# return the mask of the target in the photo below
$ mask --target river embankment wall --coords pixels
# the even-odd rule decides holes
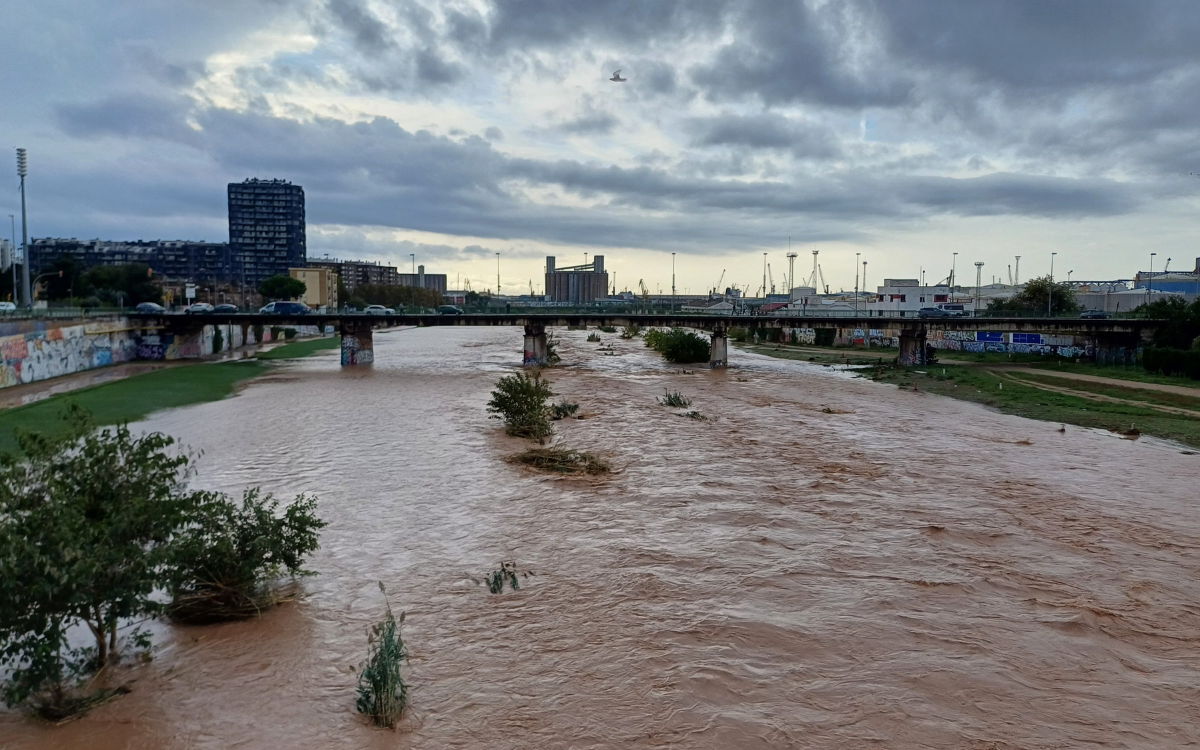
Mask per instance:
[[[244,324],[204,325],[192,332],[174,333],[135,325],[124,315],[83,319],[27,319],[0,321],[0,388],[30,383],[119,363],[137,360],[171,360],[201,358],[244,346],[270,342],[282,335],[282,329]],[[322,331],[316,326],[291,327],[300,336],[321,335]]]

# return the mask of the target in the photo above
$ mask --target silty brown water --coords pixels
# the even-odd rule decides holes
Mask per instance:
[[[502,460],[526,444],[503,436],[483,408],[492,385],[520,356],[519,330],[455,329],[377,333],[374,367],[341,369],[333,352],[291,364],[232,399],[157,415],[143,424],[203,450],[198,485],[235,492],[252,483],[281,495],[317,492],[327,527],[304,600],[256,620],[204,628],[158,626],[156,659],[135,672],[134,691],[72,724],[47,729],[11,712],[0,712],[0,745],[17,748],[663,748],[1173,748],[1200,745],[1200,581],[1197,458],[1161,441],[1136,440],[1000,415],[976,406],[854,379],[833,369],[733,352],[734,370],[682,372],[633,342],[604,335],[620,355],[605,356],[578,331],[559,335],[566,366],[549,372],[555,390],[580,403],[586,419],[555,423],[563,443],[605,453],[620,471],[606,480],[566,480],[528,474]],[[408,616],[404,631],[411,653],[412,712],[397,734],[369,728],[354,711],[355,666],[365,656],[366,630],[383,609],[379,579]],[[520,592],[491,596],[477,581],[503,559],[535,573]],[[654,401],[666,388],[682,390],[709,421],[688,420]]]

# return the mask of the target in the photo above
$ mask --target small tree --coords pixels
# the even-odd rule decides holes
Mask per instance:
[[[160,606],[151,599],[152,592],[166,583],[171,541],[200,503],[204,494],[187,490],[185,482],[191,459],[171,450],[173,439],[157,433],[135,438],[125,425],[96,432],[87,411],[71,404],[66,415],[71,428],[66,437],[54,440],[31,432],[18,435],[24,458],[0,456],[0,662],[8,666],[10,677],[3,693],[10,706],[32,699],[42,714],[52,717],[87,707],[90,697],[74,694],[72,679],[105,666],[115,655],[120,620],[155,613]],[[66,635],[77,624],[87,625],[95,640],[92,648],[73,648]]]
[[[306,293],[306,284],[302,281],[283,274],[279,274],[265,279],[258,289],[265,299],[288,300],[299,298]]]
[[[1019,312],[1046,315],[1048,308],[1052,315],[1075,312],[1081,309],[1081,305],[1077,302],[1073,288],[1064,282],[1052,282],[1048,276],[1032,279],[1026,283],[1023,290],[1007,300],[993,300],[988,307],[988,312]]]
[[[487,407],[494,417],[504,420],[507,434],[536,440],[542,444],[551,433],[552,429],[549,418],[547,401],[553,394],[548,383],[542,379],[540,373],[536,372],[531,376],[521,373],[503,377],[498,382]]]
[[[209,493],[176,544],[171,577],[172,602],[168,606],[169,615],[177,619],[194,622],[209,622],[253,616],[280,600],[274,583],[283,575],[298,576],[311,574],[303,568],[305,557],[318,548],[318,530],[327,525],[315,515],[316,499],[302,494],[280,514],[279,503],[270,495],[263,496],[257,487],[245,491],[240,505],[223,494]]]

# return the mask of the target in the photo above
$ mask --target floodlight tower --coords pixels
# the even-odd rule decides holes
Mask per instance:
[[[975,266],[977,270],[976,291],[975,306],[976,314],[978,311],[980,306],[981,286],[981,274],[984,263],[982,262],[975,262]]]

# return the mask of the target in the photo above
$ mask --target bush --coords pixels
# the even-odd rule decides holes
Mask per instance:
[[[245,491],[240,505],[223,494],[209,493],[191,525],[181,534],[178,542],[171,585],[172,599],[167,612],[175,619],[188,622],[212,622],[253,616],[283,600],[275,584],[284,575],[296,576],[310,574],[302,568],[305,557],[318,548],[318,530],[327,525],[315,515],[316,498],[301,495],[280,513],[279,502],[254,487]]]
[[[599,326],[599,331],[606,333],[616,333],[616,328],[612,326]]]
[[[399,628],[405,617],[403,611],[398,619],[393,616],[384,585],[380,581],[379,588],[384,593],[386,605],[386,616],[373,627],[368,641],[369,653],[367,661],[359,677],[356,707],[359,712],[370,717],[373,723],[380,727],[394,728],[407,706],[408,688],[401,675],[401,664],[409,659]]]
[[[678,391],[668,391],[658,400],[661,405],[677,408],[685,408],[691,405],[691,400]]]
[[[587,338],[587,342],[600,342],[601,338],[598,333],[590,333]]]
[[[1200,351],[1151,346],[1147,346],[1143,351],[1143,366],[1149,372],[1156,372],[1167,376],[1176,375],[1186,376],[1191,379],[1200,380]]]
[[[628,340],[636,337],[641,334],[641,327],[635,324],[632,325],[624,326],[620,334],[620,338]]]
[[[667,332],[653,331],[646,334],[647,345],[659,352],[668,362],[677,363],[707,362],[711,354],[710,342],[704,337],[692,332],[681,329],[673,329]]]
[[[19,433],[18,440],[24,459],[0,454],[0,663],[7,677],[3,695],[8,706],[29,702],[42,717],[57,720],[95,704],[112,692],[84,686],[83,677],[104,667],[116,655],[120,622],[153,615],[162,608],[151,595],[167,584],[177,537],[206,496],[185,487],[192,460],[172,449],[174,439],[158,433],[134,437],[125,425],[96,431],[88,412],[73,404],[67,408],[68,435],[56,440],[34,433]],[[94,637],[94,646],[81,647],[67,634],[85,627]],[[148,646],[148,636],[135,627],[129,641]]]
[[[532,376],[522,373],[502,377],[497,383],[487,408],[494,418],[504,419],[506,434],[532,439],[543,444],[552,431],[546,402],[553,394],[548,383],[541,378],[540,373],[535,372]]]
[[[551,415],[551,419],[557,421],[572,416],[579,410],[579,404],[569,403],[564,399],[550,406]]]
[[[512,590],[516,591],[520,589],[519,578],[514,562],[502,562],[499,568],[485,576],[485,581],[491,594],[499,594],[503,593],[506,582]]]
[[[745,343],[749,341],[751,336],[749,329],[744,327],[732,327],[728,329],[727,335],[736,342]]]
[[[591,453],[557,447],[531,449],[510,457],[507,461],[542,471],[565,474],[602,474],[610,471],[611,467],[607,461]]]

